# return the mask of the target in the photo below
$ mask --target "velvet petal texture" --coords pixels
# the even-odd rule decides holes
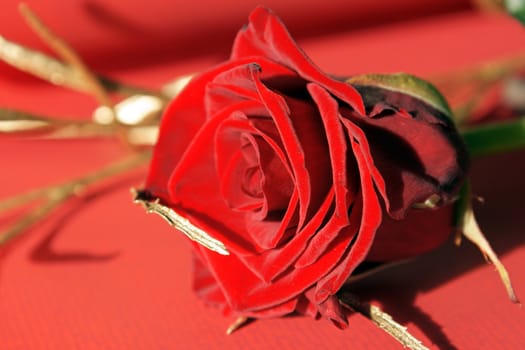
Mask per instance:
[[[346,327],[346,313],[337,303],[336,294],[358,265],[367,258],[383,261],[415,255],[439,244],[450,227],[450,221],[443,220],[443,229],[423,235],[417,232],[419,224],[442,220],[446,211],[429,211],[423,216],[411,214],[413,204],[435,193],[444,199],[438,204],[446,204],[464,175],[462,144],[451,124],[409,97],[368,90],[339,81],[320,71],[297,46],[282,23],[267,9],[257,8],[250,17],[250,23],[237,35],[230,60],[196,77],[171,104],[165,113],[146,186],[153,195],[214,237],[223,242],[231,254],[224,257],[195,243],[195,270],[194,287],[201,298],[228,313],[257,317],[275,317],[295,312],[316,317],[322,315],[341,327]],[[405,223],[418,222],[417,228]]]

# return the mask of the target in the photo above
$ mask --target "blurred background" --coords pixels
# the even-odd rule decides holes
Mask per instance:
[[[101,196],[88,196],[73,201],[9,246],[0,248],[0,349],[9,349],[279,349],[397,349],[393,340],[359,316],[352,316],[347,332],[336,331],[329,322],[298,318],[258,321],[229,338],[223,332],[231,320],[202,305],[191,290],[191,260],[189,244],[183,236],[175,233],[159,218],[144,215],[142,208],[132,205],[128,187],[141,185],[145,171]],[[273,9],[314,62],[327,72],[342,75],[363,73],[404,71],[427,77],[462,70],[484,62],[524,53],[525,31],[520,23],[508,16],[479,10],[478,5],[490,0],[351,0],[260,0],[184,1],[162,0],[35,0],[26,2],[54,32],[66,40],[95,71],[139,85],[157,87],[179,75],[203,70],[227,58],[237,30],[246,23],[249,12],[259,3]],[[445,246],[412,262],[370,277],[355,286],[355,293],[383,307],[433,349],[519,349],[524,344],[525,324],[523,309],[509,303],[497,275],[472,245],[454,246],[451,239]],[[114,161],[130,152],[116,140],[96,139],[70,140],[23,140],[0,136],[0,198],[77,177]],[[523,266],[525,259],[523,206],[525,170],[524,151],[476,160],[471,170],[475,194],[485,198],[485,203],[476,205],[481,225],[513,277],[519,296],[525,293]],[[0,62],[0,106],[59,117],[89,118],[97,103],[93,98],[33,78]],[[51,52],[24,22],[17,9],[19,0],[2,0],[0,6],[0,36],[47,53]],[[20,212],[0,218],[0,229],[13,222]]]
[[[248,13],[257,5],[263,5],[273,9],[286,23],[296,39],[329,35],[333,33],[384,25],[461,11],[467,11],[473,7],[468,0],[399,0],[394,2],[389,0],[350,1],[346,0],[315,1],[293,0],[286,1],[270,0],[173,1],[169,0],[82,0],[60,1],[56,0],[34,1],[28,0],[27,4],[57,33],[67,41],[93,66],[100,69],[132,66],[146,62],[150,64],[167,60],[181,60],[206,55],[214,55],[221,59],[227,57],[235,33],[246,22]],[[17,10],[18,0],[3,0],[0,6],[0,33],[7,38],[40,49],[45,48],[20,17]]]

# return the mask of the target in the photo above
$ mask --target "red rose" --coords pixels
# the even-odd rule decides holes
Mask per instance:
[[[195,225],[224,243],[231,255],[222,256],[195,243],[195,287],[199,296],[229,313],[257,317],[274,317],[294,312],[316,316],[320,314],[343,326],[347,320],[334,295],[370,252],[377,261],[407,257],[426,251],[441,243],[451,229],[449,207],[436,211],[420,211],[427,219],[420,220],[420,214],[411,208],[430,197],[439,198],[438,205],[448,204],[464,176],[466,154],[459,137],[452,124],[440,111],[421,100],[405,94],[364,84],[349,84],[333,78],[320,71],[296,45],[279,19],[262,7],[251,13],[249,25],[238,33],[230,60],[194,78],[169,107],[164,115],[146,186],[149,193],[190,220]],[[436,230],[419,231],[411,222],[435,224]],[[385,230],[380,229],[378,242],[374,245],[374,235],[387,215]]]

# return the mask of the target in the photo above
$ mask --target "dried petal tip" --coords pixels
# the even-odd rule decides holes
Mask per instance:
[[[436,209],[442,200],[441,196],[437,194],[433,194],[427,198],[424,202],[419,203],[415,203],[412,208],[421,209]]]
[[[477,246],[489,263],[494,264],[506,289],[509,299],[514,303],[520,304],[512,285],[510,277],[507,271],[493,250],[481,231],[473,213],[471,206],[469,205],[465,211],[462,224],[462,229],[463,235]]]

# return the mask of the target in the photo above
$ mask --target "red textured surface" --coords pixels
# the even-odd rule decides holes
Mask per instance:
[[[158,217],[144,215],[141,208],[131,204],[128,188],[142,183],[140,175],[109,192],[106,196],[89,199],[78,212],[80,201],[73,202],[20,239],[0,251],[0,349],[9,349],[303,349],[396,349],[401,347],[360,316],[351,316],[349,329],[340,332],[327,321],[315,321],[309,318],[288,318],[259,321],[228,337],[223,333],[230,320],[203,306],[191,291],[190,247],[183,237],[172,230]],[[458,249],[449,241],[445,246],[421,258],[378,274],[356,284],[355,293],[382,306],[433,349],[520,349],[525,343],[525,315],[523,309],[509,302],[493,268],[485,264],[480,254],[467,241]],[[521,51],[525,43],[525,31],[513,20],[458,11],[446,15],[338,32],[299,40],[304,49],[321,68],[337,74],[406,71],[424,75],[464,66],[486,59],[502,57]],[[519,297],[525,294],[525,277],[522,268],[525,262],[523,199],[525,195],[525,152],[516,152],[506,155],[475,161],[471,170],[475,192],[485,198],[485,204],[476,207],[483,228],[512,275]],[[0,173],[0,198],[31,188],[61,181],[98,167],[124,154],[125,150],[115,143],[106,141],[47,142],[17,141],[1,138],[0,142],[2,169]],[[88,116],[94,104],[89,98],[30,80],[15,80],[22,75],[7,73],[0,80],[0,105],[25,108],[52,114]],[[118,77],[153,86],[178,74],[202,69],[215,61],[214,57],[203,56],[124,69],[106,69]],[[83,35],[79,27],[68,32],[68,36]],[[285,22],[287,13],[279,13]]]

